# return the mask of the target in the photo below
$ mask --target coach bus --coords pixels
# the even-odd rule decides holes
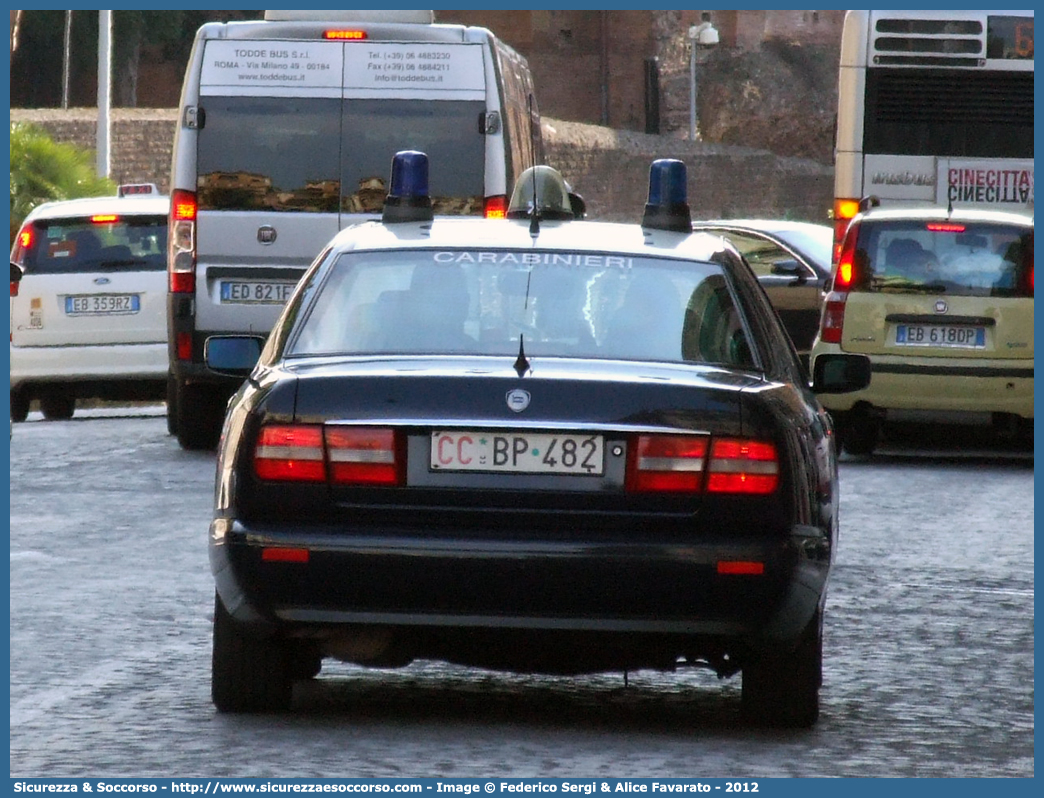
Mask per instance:
[[[977,206],[1033,213],[1033,88],[1034,52],[1033,11],[933,11],[848,11],[844,21],[839,72],[834,205],[835,241],[838,245],[850,218],[857,212],[860,199],[875,195],[882,204]]]

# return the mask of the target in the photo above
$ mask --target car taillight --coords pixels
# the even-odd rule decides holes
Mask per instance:
[[[712,439],[705,436],[663,435],[638,435],[633,441],[629,453],[625,485],[630,492],[662,492],[768,494],[777,488],[779,477],[779,464],[775,445],[769,442],[732,438]]]
[[[507,197],[503,195],[485,197],[484,206],[484,217],[488,219],[505,219],[508,205]]]
[[[716,439],[712,442],[707,484],[707,493],[769,494],[777,489],[779,478],[779,463],[775,445],[769,442],[740,439]]]
[[[95,214],[90,217],[90,221],[94,224],[110,224],[119,220],[119,216],[114,214]]]
[[[844,237],[850,222],[858,213],[860,208],[860,200],[852,198],[836,198],[834,202],[833,216],[834,222],[834,239],[833,262],[838,262]]]
[[[338,484],[398,485],[401,481],[396,455],[395,436],[392,429],[357,427],[326,427],[325,438],[329,456],[331,482]]]
[[[325,464],[322,427],[317,425],[273,425],[262,428],[255,448],[254,467],[256,475],[264,480],[325,482]]]
[[[848,226],[835,267],[832,285],[832,289],[825,299],[821,319],[820,340],[825,343],[841,344],[842,335],[845,307],[848,294],[858,277],[855,261],[856,245],[858,234],[858,224],[854,223]]]
[[[24,226],[19,232],[17,239],[19,247],[23,250],[28,250],[32,248],[34,240],[34,232],[32,226]]]
[[[169,251],[168,255],[169,289],[172,293],[195,293],[196,248],[195,233],[197,213],[197,198],[194,192],[179,189],[172,192],[169,225]]]
[[[708,439],[703,436],[655,435],[638,435],[634,441],[629,453],[626,481],[629,490],[637,492],[699,492],[702,486]]]
[[[404,484],[404,457],[398,449],[396,432],[389,428],[355,427],[325,427],[318,425],[270,425],[262,428],[254,452],[254,471],[262,480],[305,482],[330,482],[334,484],[377,485],[393,486]]]

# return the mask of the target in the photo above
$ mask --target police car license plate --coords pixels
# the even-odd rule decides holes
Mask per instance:
[[[436,431],[431,434],[430,467],[433,471],[466,471],[584,475],[601,476],[604,471],[604,438],[599,435],[548,434],[522,432],[453,431]]]
[[[969,348],[985,348],[985,326],[913,324],[911,325],[896,325],[896,344],[902,346]]]
[[[74,295],[65,297],[65,313],[70,316],[93,315],[113,315],[138,313],[140,309],[140,294],[97,294],[93,295]]]
[[[296,284],[291,282],[253,281],[222,281],[220,288],[221,303],[283,304],[287,302]]]

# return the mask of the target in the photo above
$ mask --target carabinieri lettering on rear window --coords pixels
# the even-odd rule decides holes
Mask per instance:
[[[433,260],[438,263],[477,263],[507,265],[558,265],[629,269],[633,268],[633,258],[626,257],[584,253],[550,252],[478,251],[445,251],[434,253]]]

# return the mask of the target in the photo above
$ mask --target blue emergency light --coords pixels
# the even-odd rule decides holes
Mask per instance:
[[[395,223],[431,221],[434,217],[429,193],[428,172],[428,159],[425,153],[413,150],[397,152],[393,157],[389,192],[384,201],[382,219],[384,224]]]
[[[687,171],[684,162],[674,159],[657,159],[651,164],[648,201],[645,207],[642,226],[646,228],[688,233],[692,231],[691,213],[687,200]]]

